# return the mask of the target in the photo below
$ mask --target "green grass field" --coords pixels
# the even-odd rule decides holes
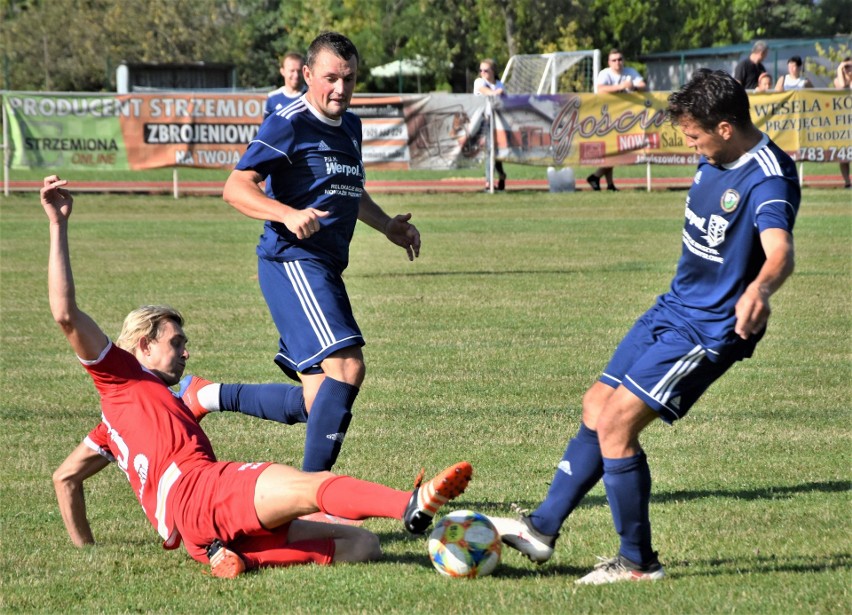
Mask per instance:
[[[364,525],[380,535],[387,556],[373,564],[263,570],[228,582],[212,578],[182,551],[164,552],[121,473],[112,467],[87,482],[88,513],[99,545],[79,551],[70,545],[56,505],[50,473],[100,418],[95,391],[49,314],[46,288],[47,224],[34,194],[0,199],[0,285],[2,381],[0,385],[0,515],[3,547],[0,610],[10,612],[505,613],[850,613],[850,407],[852,403],[852,208],[847,190],[806,190],[796,230],[797,271],[774,299],[770,330],[753,359],[734,367],[677,426],[651,425],[643,438],[655,482],[651,510],[655,544],[670,576],[660,583],[577,588],[572,581],[618,548],[603,490],[599,484],[567,522],[552,561],[539,567],[508,551],[494,576],[472,581],[445,580],[431,569],[424,540],[407,537],[393,520],[370,520]],[[679,252],[685,192],[622,192],[615,198],[604,193],[387,196],[379,200],[392,213],[411,211],[423,235],[422,257],[415,263],[369,228],[358,226],[346,282],[366,339],[367,378],[336,470],[407,489],[421,466],[432,472],[463,457],[475,464],[474,482],[453,507],[507,515],[513,502],[529,508],[542,500],[567,440],[577,429],[581,397],[632,322],[668,286]],[[126,312],[143,303],[171,303],[187,316],[192,372],[214,380],[256,382],[283,378],[271,361],[277,338],[256,282],[254,247],[261,223],[241,217],[218,198],[78,195],[70,233],[79,302],[114,337]],[[274,460],[299,466],[305,430],[223,413],[203,422],[221,459]]]

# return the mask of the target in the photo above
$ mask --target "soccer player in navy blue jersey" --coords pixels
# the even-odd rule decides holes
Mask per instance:
[[[420,235],[407,214],[389,217],[373,200],[365,189],[365,175],[361,152],[362,135],[360,118],[347,110],[356,84],[359,55],[353,43],[341,34],[332,32],[320,35],[310,44],[303,73],[308,91],[298,100],[268,117],[225,184],[223,199],[243,214],[266,222],[257,248],[259,283],[280,336],[276,362],[288,375],[301,380],[305,407],[308,413],[303,471],[329,471],[335,462],[351,419],[351,410],[366,372],[361,348],[365,342],[354,317],[342,278],[356,221],[361,220],[406,250],[410,261],[419,255]]]
[[[304,89],[302,82],[302,76],[304,61],[302,55],[296,52],[288,52],[281,59],[279,71],[284,80],[284,85],[279,88],[269,92],[264,109],[264,118],[277,111],[287,106],[303,95]]]
[[[638,439],[641,431],[658,417],[669,424],[683,417],[709,386],[738,361],[749,358],[765,333],[770,312],[769,300],[794,269],[793,227],[800,202],[800,189],[794,161],[752,123],[746,90],[726,72],[702,69],[680,90],[668,97],[668,114],[689,145],[702,155],[686,200],[682,252],[671,287],[633,326],[623,339],[597,382],[585,393],[580,430],[569,443],[544,501],[533,512],[495,520],[504,542],[538,563],[550,559],[561,525],[586,494],[602,477],[621,546],[616,557],[601,563],[576,583],[600,584],[626,580],[656,580],[666,575],[652,546],[649,513],[651,478],[647,459]]]

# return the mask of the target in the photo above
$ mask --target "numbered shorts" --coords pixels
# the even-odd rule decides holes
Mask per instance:
[[[636,395],[660,415],[665,422],[670,423],[685,416],[689,410],[713,382],[728,370],[742,355],[735,358],[712,355],[701,345],[686,337],[680,328],[667,318],[664,309],[656,304],[637,321],[618,346],[599,380],[615,388],[622,385]]]
[[[254,499],[257,478],[271,463],[212,462],[187,472],[174,486],[169,505],[188,553],[197,561],[207,563],[206,547],[217,539],[242,556],[248,568],[267,566],[283,566],[309,563],[332,564],[334,552],[334,539],[321,539],[288,543],[289,523],[271,531],[262,527],[255,512]]]
[[[260,286],[279,334],[279,351],[274,361],[293,378],[296,372],[309,373],[319,373],[321,361],[337,350],[354,345],[364,346],[364,339],[352,313],[351,305],[341,275],[318,261],[304,260],[282,263],[258,258],[258,274]]]

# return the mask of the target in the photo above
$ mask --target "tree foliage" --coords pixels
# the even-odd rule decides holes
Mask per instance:
[[[643,0],[0,0],[3,88],[21,90],[90,91],[114,89],[114,69],[120,62],[204,62],[231,63],[236,67],[239,87],[270,87],[279,83],[277,58],[288,50],[304,51],[311,40],[322,30],[338,30],[352,37],[362,56],[359,88],[376,91],[388,85],[371,79],[368,69],[400,58],[424,58],[430,75],[424,87],[469,92],[479,59],[492,56],[501,66],[513,54],[597,48],[605,51],[618,46],[631,60],[655,52],[748,42],[756,38],[827,37],[852,31],[852,15],[848,0]]]

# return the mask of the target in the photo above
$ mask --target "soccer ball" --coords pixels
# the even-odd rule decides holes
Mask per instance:
[[[499,533],[489,519],[483,514],[468,510],[459,510],[448,514],[437,522],[428,540],[428,549],[431,561],[438,572],[449,577],[473,578],[491,574],[500,561],[502,544]]]

